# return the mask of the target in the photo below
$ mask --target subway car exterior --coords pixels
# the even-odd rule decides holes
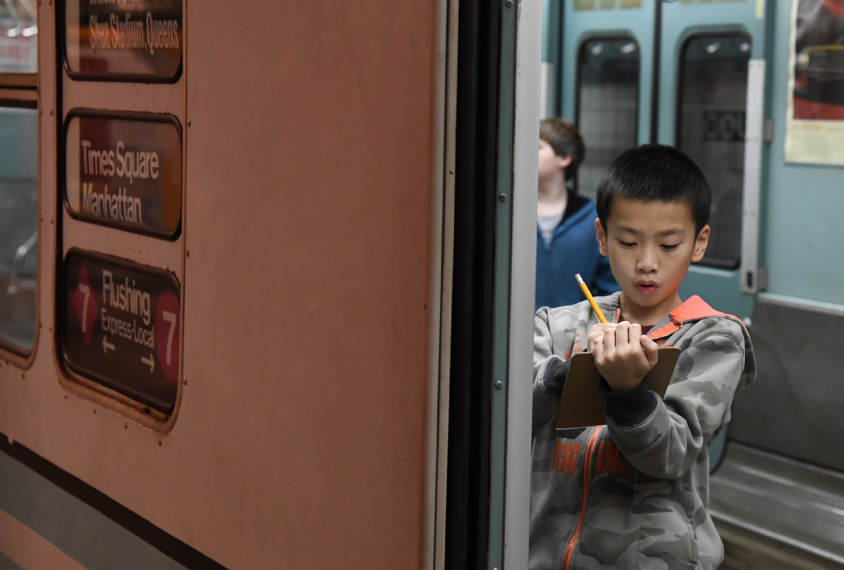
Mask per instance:
[[[810,21],[818,6],[748,0],[733,2],[437,0],[281,3],[172,0],[9,0],[0,7],[0,569],[400,568],[518,569],[527,567],[530,433],[530,388],[536,229],[536,143],[540,116],[562,115],[578,123],[590,146],[576,186],[588,196],[600,171],[621,149],[650,141],[677,145],[701,163],[715,186],[712,251],[684,282],[683,295],[699,293],[718,309],[745,318],[757,345],[760,381],[737,402],[729,432],[715,447],[711,507],[727,545],[727,567],[832,567],[844,563],[842,456],[837,450],[841,343],[835,334],[844,318],[841,173],[835,154],[837,44],[813,38],[792,53],[792,23]]]
[[[513,217],[514,153],[522,153],[525,181],[535,177],[536,104],[515,112],[517,26],[524,25],[527,101],[538,95],[541,7],[488,6],[481,2],[309,2],[304,4],[162,0],[11,0],[0,5],[0,483],[0,569],[421,568],[492,560],[497,566],[526,557],[525,532],[505,545],[506,436],[520,436],[516,512],[527,513],[527,413],[519,413],[525,429],[507,430],[508,365],[529,372],[531,301],[522,291],[520,357],[509,358],[510,257],[510,228]],[[452,304],[479,317],[451,330]],[[469,537],[445,553],[445,528]],[[517,115],[523,119],[522,142],[514,147]],[[460,397],[450,406],[452,368]],[[530,279],[531,254],[519,258]],[[448,464],[467,466],[448,477]]]

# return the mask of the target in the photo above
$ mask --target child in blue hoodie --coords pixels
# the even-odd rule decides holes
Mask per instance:
[[[605,295],[618,291],[619,287],[612,274],[607,257],[601,255],[595,235],[596,206],[594,202],[569,190],[566,180],[574,176],[585,152],[583,140],[573,125],[562,119],[547,119],[540,122],[538,197],[536,308],[566,306],[582,301],[582,293],[574,278],[578,272],[595,295]]]

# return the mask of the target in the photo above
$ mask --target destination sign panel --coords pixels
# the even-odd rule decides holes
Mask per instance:
[[[64,307],[60,319],[60,338],[64,362],[70,370],[127,396],[158,411],[169,414],[173,411],[177,393],[181,347],[180,286],[171,273],[128,262],[115,258],[71,249],[64,259],[63,286]]]
[[[168,82],[177,81],[182,67],[183,35],[182,0],[66,0],[65,56],[69,75],[75,79],[134,80]]]
[[[180,228],[182,201],[182,154],[181,129],[173,116],[133,113],[109,114],[72,110],[66,123],[65,154],[65,174],[66,206],[73,217],[130,231],[172,239],[177,236]]]

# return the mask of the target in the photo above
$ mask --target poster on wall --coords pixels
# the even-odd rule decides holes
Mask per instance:
[[[818,164],[844,165],[844,0],[793,0],[792,9],[789,70],[788,103],[786,122],[785,161]]]

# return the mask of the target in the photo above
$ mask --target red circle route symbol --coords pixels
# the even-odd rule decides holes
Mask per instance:
[[[174,383],[178,381],[178,373],[180,349],[180,310],[178,298],[171,292],[167,291],[162,294],[157,302],[155,325],[155,340],[160,368],[165,377],[169,382]]]
[[[79,276],[76,289],[72,295],[73,303],[85,345],[88,346],[90,341],[91,336],[96,323],[98,308],[94,293],[91,288],[86,266],[83,264]]]

